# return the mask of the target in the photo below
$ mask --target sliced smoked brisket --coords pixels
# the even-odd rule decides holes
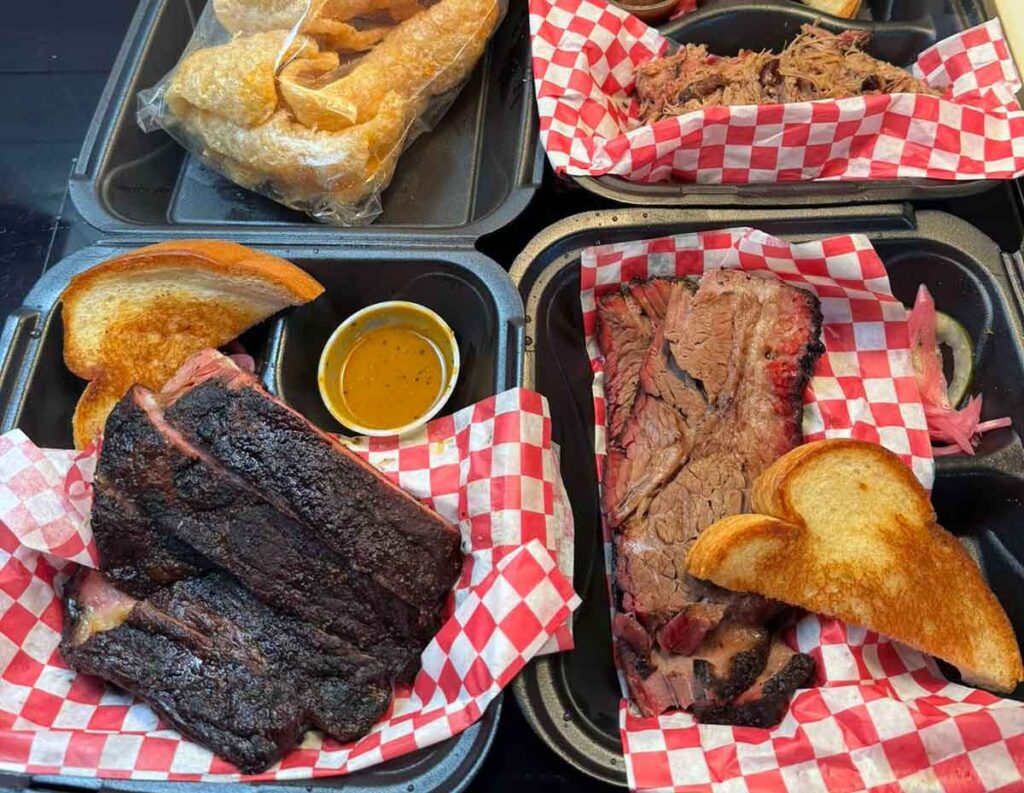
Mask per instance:
[[[66,585],[64,596],[65,615],[61,654],[77,671],[97,675],[145,699],[164,720],[248,773],[259,773],[296,745],[307,730],[318,727],[343,742],[365,734],[386,709],[392,696],[389,674],[374,658],[353,649],[348,643],[262,604],[230,576],[220,572],[192,578],[159,590],[146,600],[136,600],[116,590],[99,572],[82,569]]]
[[[224,356],[209,350],[194,357],[172,381],[173,397],[159,398],[139,386],[131,390],[109,416],[97,470],[92,528],[100,550],[101,566],[119,588],[136,597],[148,597],[160,587],[212,569],[227,570],[258,597],[348,641],[385,662],[399,679],[410,679],[423,648],[440,627],[443,606],[462,568],[459,532],[332,439],[268,394]]]
[[[260,772],[296,744],[307,729],[320,728],[344,742],[365,734],[388,706],[394,681],[411,681],[423,650],[441,625],[444,603],[461,572],[460,533],[335,440],[269,394],[225,357],[210,349],[193,356],[159,395],[135,385],[109,415],[96,471],[91,523],[104,573],[82,573],[66,588],[62,655],[73,669],[102,677],[142,697],[177,728],[247,772]]]
[[[655,331],[668,309],[669,298],[676,283],[688,291],[696,287],[688,280],[663,278],[645,281],[632,281],[621,290],[602,297],[597,304],[597,331],[599,343],[604,355],[605,365],[604,372],[607,403],[609,439],[618,439],[629,416],[637,392],[639,370]]]
[[[382,589],[426,615],[433,614],[451,589],[462,563],[459,532],[336,440],[279,400],[267,393],[253,376],[238,369],[231,360],[209,349],[188,361],[161,394],[167,422],[198,448],[204,449],[225,468],[278,501],[288,511],[315,529],[320,544],[349,561],[354,569],[370,577]],[[436,624],[427,628],[432,636]]]
[[[665,623],[693,599],[686,590],[683,566],[685,555],[701,530],[718,519],[744,510],[753,481],[768,465],[799,442],[803,390],[820,349],[820,312],[814,295],[769,276],[736,270],[717,270],[705,276],[693,297],[681,285],[641,367],[641,390],[622,434],[622,444],[610,448],[605,476],[605,513],[616,530],[617,572],[626,607],[650,627]]]
[[[777,637],[773,642],[761,672],[746,690],[729,700],[706,699],[693,705],[692,710],[699,721],[706,723],[767,728],[775,725],[781,720],[796,690],[808,684],[814,676],[815,666],[813,659],[805,654],[795,652]]]
[[[108,421],[96,479],[96,502],[105,508],[93,517],[93,529],[103,547],[117,547],[118,514],[107,502],[132,503],[137,512],[148,517],[151,539],[170,538],[207,561],[207,565],[228,571],[265,602],[290,612],[349,641],[385,661],[395,674],[405,674],[438,627],[441,603],[422,611],[355,569],[346,556],[335,553],[320,540],[319,532],[267,499],[267,490],[258,491],[191,444],[166,423],[155,395],[138,385],[116,406]],[[149,586],[141,595],[155,591]],[[104,570],[108,559],[101,555]]]
[[[745,509],[753,481],[769,464],[801,441],[800,421],[803,392],[821,348],[821,315],[816,296],[767,274],[719,268],[703,276],[695,293],[689,281],[667,280],[643,293],[658,295],[661,317],[650,318],[634,297],[632,312],[621,308],[638,286],[599,301],[599,340],[609,378],[609,422],[629,408],[618,432],[611,429],[603,485],[604,514],[614,531],[616,578],[622,605],[631,623],[616,623],[617,653],[635,700],[645,713],[656,713],[668,707],[689,707],[712,718],[757,718],[776,711],[764,706],[722,710],[746,694],[769,664],[770,635],[763,629],[779,617],[783,607],[752,595],[733,594],[690,578],[685,571],[686,554],[701,531],[715,521]],[[637,364],[636,349],[645,338],[649,341]],[[775,691],[777,682],[762,681],[760,690]],[[747,647],[735,637],[758,637]],[[647,642],[637,641],[637,628],[647,634]]]

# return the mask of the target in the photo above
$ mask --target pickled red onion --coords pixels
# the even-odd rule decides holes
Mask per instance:
[[[959,453],[974,454],[974,447],[983,432],[1011,426],[1011,419],[1007,417],[981,422],[982,395],[969,398],[963,409],[957,410],[949,401],[936,330],[937,316],[934,300],[923,283],[919,288],[915,303],[908,317],[912,355],[915,374],[924,407],[930,439],[951,444],[947,446],[933,446],[933,454],[940,456]]]

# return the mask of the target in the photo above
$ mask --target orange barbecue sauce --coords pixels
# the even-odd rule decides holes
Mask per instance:
[[[430,409],[444,387],[445,375],[442,355],[433,342],[413,329],[399,326],[387,326],[371,330],[358,340],[345,359],[341,371],[341,395],[352,418],[365,427],[372,429],[399,428],[420,417]]]

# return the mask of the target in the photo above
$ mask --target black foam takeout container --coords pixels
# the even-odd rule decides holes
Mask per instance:
[[[446,414],[519,384],[522,347],[523,314],[521,300],[499,266],[477,252],[393,248],[383,251],[304,246],[261,247],[300,266],[323,284],[326,292],[314,302],[281,313],[243,335],[240,341],[256,359],[258,373],[266,386],[326,431],[341,431],[318,396],[317,367],[321,349],[337,325],[363,306],[390,299],[407,299],[434,309],[454,331],[461,355],[460,379],[442,413]],[[0,339],[0,410],[3,431],[20,427],[38,446],[72,449],[71,416],[85,384],[64,367],[59,297],[72,276],[103,260],[133,250],[134,245],[105,243],[80,250],[45,273],[18,310],[9,315]],[[371,768],[340,777],[247,785],[131,781],[69,776],[22,776],[0,773],[0,789],[29,788],[37,790],[113,790],[143,793],[187,793],[191,791],[286,791],[342,788],[355,793],[398,790],[408,793],[450,793],[463,790],[477,772],[494,738],[502,706],[499,696],[476,724],[449,740]]]
[[[976,228],[948,214],[893,205],[838,208],[834,210],[605,210],[570,217],[538,234],[517,259],[510,273],[525,301],[527,318],[523,384],[544,394],[551,404],[554,439],[560,446],[562,472],[577,526],[574,587],[584,600],[574,620],[575,650],[535,660],[516,679],[513,690],[528,721],[557,754],[582,771],[613,784],[626,785],[618,725],[619,686],[614,668],[593,444],[592,375],[584,344],[580,302],[580,253],[586,246],[716,228],[751,226],[795,241],[860,231],[870,237],[887,267],[895,295],[906,304],[912,304],[919,283],[927,284],[939,308],[964,324],[975,345],[975,374],[970,393],[984,394],[984,418],[1011,416],[1014,427],[986,434],[976,456],[939,457],[933,499],[940,523],[963,540],[982,567],[1020,637],[1024,639],[1024,601],[1019,597],[1024,580],[1024,536],[1017,530],[1024,522],[1024,449],[1018,434],[1024,426],[1021,384],[1024,380],[1024,333],[1022,327],[1024,270],[1020,254],[1007,255]]]
[[[827,30],[862,29],[872,34],[868,53],[903,67],[912,64],[920,52],[940,40],[988,19],[978,0],[864,0],[861,19],[846,20],[822,14],[793,0],[709,0],[693,12],[660,27],[661,34],[678,43],[706,44],[711,53],[730,56],[741,50],[781,49],[799,33],[801,25],[818,20]],[[909,200],[936,200],[979,193],[993,186],[993,180],[954,181],[921,179],[854,181],[812,181],[759,184],[702,184],[679,182],[640,183],[609,175],[597,177],[572,177],[582,187],[604,198],[624,204],[650,206],[826,205],[856,202],[885,202]]]
[[[955,29],[949,20],[950,6],[948,0],[861,0],[861,6],[855,18],[861,21],[886,22],[919,22],[929,19],[933,19],[941,36],[946,31],[951,32]],[[722,0],[708,0],[702,3],[698,0],[700,7],[713,6]],[[781,0],[781,2],[796,4],[802,0]],[[820,18],[834,18],[827,14],[816,12]]]
[[[155,84],[176,65],[205,4],[204,0],[141,0],[111,72],[71,176],[69,191],[75,207],[88,223],[105,232],[139,230],[209,237],[229,226],[238,231],[287,233],[291,238],[323,233],[323,227],[308,217],[238,186],[209,168],[162,131],[145,134],[136,124],[137,92]],[[529,52],[525,2],[509,2],[506,16],[466,85],[445,116],[402,155],[389,188],[382,194],[383,214],[359,234],[474,238],[504,226],[524,210],[542,180],[543,156],[537,141],[535,104],[529,74]]]

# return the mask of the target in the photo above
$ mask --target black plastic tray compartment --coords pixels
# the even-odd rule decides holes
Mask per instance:
[[[953,32],[952,22],[948,20],[951,9],[947,0],[862,0],[861,7],[855,19],[863,21],[886,22],[914,22],[929,19],[934,19],[939,30],[940,36],[945,35],[944,31]],[[723,0],[707,0],[701,8],[714,7],[720,4]],[[798,4],[802,0],[768,0],[769,3],[781,3]],[[830,15],[810,10],[812,14],[816,13],[819,18],[835,18]]]
[[[285,311],[243,335],[241,341],[257,360],[257,370],[265,385],[328,432],[340,429],[321,402],[316,381],[317,364],[322,347],[338,324],[362,306],[389,299],[409,299],[431,307],[447,321],[457,336],[462,364],[458,385],[443,411],[449,413],[519,383],[522,344],[523,314],[520,298],[499,266],[477,252],[392,249],[388,252],[303,246],[262,248],[300,266],[324,284],[325,293],[313,303]],[[21,307],[8,318],[0,340],[0,413],[3,432],[18,427],[42,447],[72,448],[71,415],[85,384],[64,367],[59,297],[73,275],[135,246],[108,244],[87,247],[60,262],[40,279]],[[362,793],[387,790],[440,793],[464,790],[479,769],[494,738],[501,710],[500,696],[476,724],[452,739],[381,765],[340,777],[284,783],[232,784],[170,783],[0,774],[0,789],[114,790],[147,793],[278,791],[337,789]]]
[[[190,37],[205,0],[141,0],[98,106],[71,176],[69,190],[76,209],[90,225],[107,232],[140,230],[181,231],[192,236],[232,228],[294,233],[324,233],[324,227],[302,214],[240,187],[205,166],[162,131],[144,134],[135,122],[137,91],[152,86],[173,68]],[[348,233],[366,235],[378,234],[477,237],[506,225],[525,208],[542,180],[543,156],[537,141],[535,105],[531,89],[525,5],[514,1],[466,87],[441,121],[403,154],[389,188],[382,196],[384,212],[372,225]]]
[[[1024,361],[1021,303],[1013,302],[1007,271],[1011,268],[1019,288],[1024,269],[1019,255],[1005,256],[991,240],[963,221],[944,213],[928,211],[914,215],[908,207],[862,207],[841,208],[827,214],[816,210],[605,210],[570,217],[539,234],[514,263],[511,274],[525,300],[527,316],[524,384],[545,394],[551,407],[554,440],[560,444],[562,472],[577,526],[574,588],[584,598],[574,622],[576,650],[535,660],[517,678],[513,690],[528,721],[557,754],[584,772],[612,784],[626,785],[618,726],[619,685],[614,668],[593,445],[592,374],[584,345],[579,292],[580,253],[586,246],[707,229],[749,225],[795,241],[858,231],[869,235],[888,269],[894,292],[906,305],[912,303],[919,282],[928,285],[939,307],[964,323],[975,345],[975,375],[970,392],[984,394],[985,417],[1012,416],[1015,428],[986,435],[975,457],[940,457],[933,497],[941,524],[960,537],[979,561],[1020,637],[1024,638],[1024,599],[1019,596],[1024,579],[1024,538],[1017,529],[1024,520],[1024,448],[1017,433],[1024,427],[1024,403],[1020,398]]]
[[[911,64],[920,52],[939,40],[987,19],[977,0],[875,0],[865,3],[864,15],[873,19],[844,20],[822,14],[793,0],[712,0],[694,12],[660,27],[662,34],[679,43],[704,43],[715,54],[730,55],[742,50],[780,49],[798,34],[801,25],[818,20],[827,30],[860,29],[871,32],[870,54],[901,66]],[[910,200],[938,200],[982,192],[995,185],[991,179],[959,182],[925,179],[844,182],[786,182],[774,184],[700,184],[677,182],[641,183],[610,175],[597,177],[572,177],[580,186],[602,197],[623,204],[653,206],[819,205],[858,202],[884,202]]]
[[[944,14],[950,9],[946,0],[862,0],[861,8],[857,16],[857,19],[879,21],[900,21],[917,20],[929,16],[938,20],[944,18]],[[794,3],[800,0],[789,0]]]

